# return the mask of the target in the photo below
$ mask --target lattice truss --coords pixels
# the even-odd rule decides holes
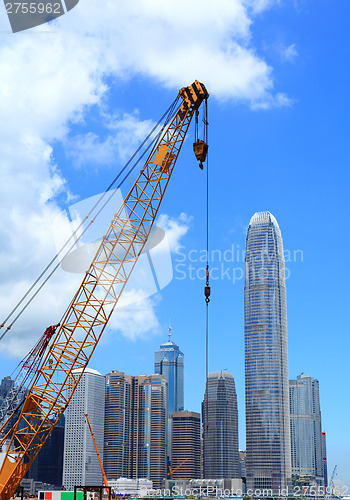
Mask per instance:
[[[66,408],[80,379],[72,376],[73,369],[85,369],[114,309],[149,235],[193,115],[208,94],[203,85],[196,80],[193,85],[180,90],[180,95],[183,101],[175,116],[152,152],[133,186],[112,221],[88,270],[75,296],[35,377],[25,401],[19,418],[14,426],[3,438],[0,445],[10,438],[10,443],[0,471],[0,492],[1,500],[9,500]]]

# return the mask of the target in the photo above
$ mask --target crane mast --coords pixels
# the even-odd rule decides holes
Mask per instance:
[[[10,500],[18,486],[66,408],[105,328],[149,235],[193,115],[202,103],[209,96],[205,86],[196,80],[191,86],[183,88],[178,92],[182,101],[180,107],[146,162],[138,177],[113,219],[89,268],[86,272],[81,284],[73,299],[37,372],[23,404],[19,418],[13,427],[4,435],[0,444],[9,439],[9,445],[0,470],[0,500]],[[72,374],[73,370],[81,369],[80,375],[76,380]]]

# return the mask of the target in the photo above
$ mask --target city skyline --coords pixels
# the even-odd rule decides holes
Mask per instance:
[[[104,378],[106,387],[103,460],[107,477],[113,480],[123,477],[139,477],[139,473],[147,476],[151,474],[154,482],[159,488],[162,472],[156,479],[153,472],[158,469],[154,454],[154,444],[151,431],[149,446],[153,453],[147,459],[142,451],[143,445],[144,425],[150,429],[156,424],[157,443],[162,432],[158,424],[160,415],[156,416],[157,410],[152,403],[152,387],[148,397],[143,392],[154,379],[155,389],[160,389],[159,382],[164,382],[163,397],[167,394],[165,377],[154,374],[150,376],[145,375],[131,376],[115,370],[103,376],[93,369],[87,369],[84,373],[82,382],[73,400],[68,419],[68,428],[72,427],[72,415],[74,419],[75,432],[80,432],[78,413],[92,399],[96,404],[94,391],[91,392],[91,378]],[[208,381],[209,399],[206,405],[206,393],[202,407],[203,419],[202,423],[204,442],[203,472],[205,477],[239,477],[238,464],[238,425],[237,400],[234,381],[231,373],[223,371],[216,373],[210,373]],[[292,457],[293,473],[303,478],[315,479],[318,485],[323,486],[323,458],[325,454],[321,440],[321,426],[318,381],[307,375],[301,374],[294,380],[289,381],[291,416]],[[198,478],[199,464],[199,436],[200,414],[193,412],[182,411],[173,413],[174,423],[174,433],[171,450],[175,452],[173,470],[186,458],[191,460],[174,477],[192,479]],[[216,428],[225,434],[224,441],[227,448],[219,450],[222,437],[216,442]],[[164,441],[162,447],[165,457],[166,401],[165,396],[163,418]],[[237,466],[230,470],[232,448],[237,450]],[[145,404],[150,405],[152,416],[148,424]],[[68,429],[66,448],[72,448],[72,440],[68,438],[72,429]],[[34,463],[29,477],[36,478],[37,471]],[[205,420],[206,408],[211,416],[207,425]],[[97,409],[90,405],[88,410],[95,415]],[[8,376],[4,381],[11,388],[11,381]],[[205,458],[208,448],[211,466]],[[87,483],[83,473],[81,477],[81,484]],[[81,445],[81,436],[76,435],[77,442]],[[70,466],[66,456],[66,473]],[[91,447],[88,463],[91,461]],[[91,464],[88,471],[91,477]],[[50,458],[47,454],[46,461]]]

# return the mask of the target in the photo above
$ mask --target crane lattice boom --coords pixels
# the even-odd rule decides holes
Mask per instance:
[[[27,395],[19,418],[14,426],[0,443],[7,437],[11,440],[0,471],[0,500],[9,500],[66,408],[83,372],[89,361],[123,290],[149,235],[193,115],[208,95],[205,86],[196,80],[191,86],[183,88],[179,92],[182,102],[180,107],[141,171],[136,181],[113,219],[87,272],[68,310],[36,375]],[[72,371],[82,369],[79,378],[74,379]]]

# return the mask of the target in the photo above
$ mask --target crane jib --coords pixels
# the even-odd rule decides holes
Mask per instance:
[[[10,500],[18,486],[67,407],[85,369],[122,293],[148,238],[193,116],[201,104],[209,95],[204,85],[197,81],[179,91],[182,103],[162,135],[139,175],[110,224],[76,294],[71,302],[61,323],[36,373],[25,400],[19,417],[7,436],[12,435],[0,471],[0,500]],[[0,447],[4,440],[0,438]]]

